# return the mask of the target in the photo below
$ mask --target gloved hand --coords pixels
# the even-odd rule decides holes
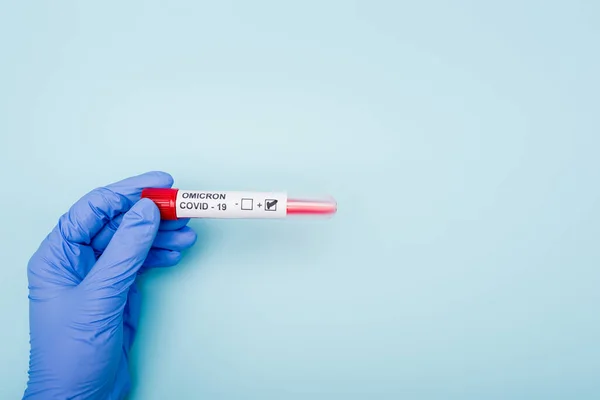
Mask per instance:
[[[124,180],[92,191],[79,200],[59,221],[53,231],[47,236],[29,262],[28,268],[30,311],[30,345],[29,379],[24,395],[25,399],[123,399],[129,390],[128,354],[136,332],[140,307],[140,295],[134,284],[138,273],[149,268],[175,265],[181,259],[181,252],[196,241],[196,233],[186,225],[187,220],[161,221],[158,209],[152,201],[139,198],[143,187],[171,187],[173,181],[170,175],[160,172],[152,172]]]

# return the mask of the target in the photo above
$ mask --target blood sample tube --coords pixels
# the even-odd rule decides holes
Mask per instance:
[[[290,198],[283,192],[214,191],[194,190],[187,190],[172,188],[147,188],[142,191],[141,197],[151,199],[158,206],[162,220],[174,220],[180,218],[254,219],[261,219],[284,218],[295,215],[310,216],[324,216],[336,214],[337,204],[333,199],[323,200],[296,199]]]

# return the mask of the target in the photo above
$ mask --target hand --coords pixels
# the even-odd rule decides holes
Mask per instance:
[[[136,332],[140,308],[140,295],[135,286],[135,279],[139,272],[154,267],[172,266],[179,262],[182,252],[197,240],[194,231],[186,226],[187,220],[161,221],[158,209],[152,201],[139,198],[143,187],[171,187],[173,181],[170,175],[160,172],[152,172],[124,180],[90,192],[76,203],[60,219],[53,231],[47,236],[29,262],[28,269],[30,309],[30,345],[29,379],[24,395],[25,399],[122,399],[129,391],[128,355]]]

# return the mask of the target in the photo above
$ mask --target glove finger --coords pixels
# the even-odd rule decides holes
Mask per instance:
[[[122,299],[135,279],[137,272],[146,259],[157,234],[160,221],[160,214],[157,206],[150,199],[141,199],[125,214],[121,223],[115,234],[96,264],[88,274],[82,283],[88,289],[92,289],[93,295],[103,299],[117,296]]]
[[[167,231],[159,232],[153,244],[153,248],[171,250],[178,251],[182,251],[192,246],[197,241],[197,234],[191,227],[184,227],[175,231]]]
[[[162,249],[151,249],[144,263],[142,268],[145,270],[152,268],[171,267],[176,265],[181,260],[182,256],[181,252]]]
[[[68,212],[60,218],[57,228],[57,234],[61,234],[66,240],[74,243],[89,244],[94,236],[99,232],[106,223],[121,213],[126,212],[139,198],[144,187],[172,187],[173,179],[169,174],[162,172],[150,172],[126,179],[94,190],[84,196],[73,205]]]
[[[112,239],[120,224],[123,218],[124,214],[119,214],[114,218],[106,223],[98,233],[91,241],[91,246],[94,250],[98,257],[106,248]]]
[[[109,189],[124,196],[133,203],[137,202],[140,198],[142,190],[145,188],[153,187],[160,188],[170,188],[173,183],[173,179],[170,174],[160,171],[151,171],[143,174],[127,178],[117,182],[107,185]]]
[[[190,220],[189,218],[179,218],[181,219],[173,220],[162,220],[160,224],[159,230],[164,231],[171,231],[178,230],[182,228],[187,225]]]
[[[129,289],[127,301],[124,309],[123,330],[123,350],[126,358],[128,358],[129,352],[133,343],[137,330],[141,308],[141,294],[138,289],[136,284],[134,282]]]
[[[193,241],[189,245],[185,245],[196,235],[191,228],[184,227],[189,220],[177,220],[175,221],[162,221],[153,246],[167,249],[176,250],[181,247],[188,247],[192,245]],[[91,245],[97,257],[105,250],[121,222],[124,216],[120,215],[109,221],[93,239]],[[179,226],[178,230],[160,230],[164,222],[176,222],[179,224],[169,224],[166,228],[173,229]],[[172,232],[181,232],[181,234],[175,234]],[[165,244],[163,245],[157,245],[156,243]],[[187,231],[189,229],[191,233]],[[171,246],[177,246],[174,248]]]

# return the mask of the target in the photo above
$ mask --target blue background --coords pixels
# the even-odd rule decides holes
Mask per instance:
[[[243,221],[193,221],[201,239],[179,267],[150,274],[142,283],[144,309],[134,353],[134,399],[600,399],[600,73],[600,5],[593,1],[401,1],[204,2],[190,1],[155,2],[3,1],[0,10],[0,170],[2,176],[0,314],[0,398],[19,398],[25,386],[28,357],[26,261],[60,216],[76,199],[94,187],[150,170],[166,170],[176,178],[176,186],[190,189],[285,190],[298,195],[334,195],[340,211],[333,220]]]

